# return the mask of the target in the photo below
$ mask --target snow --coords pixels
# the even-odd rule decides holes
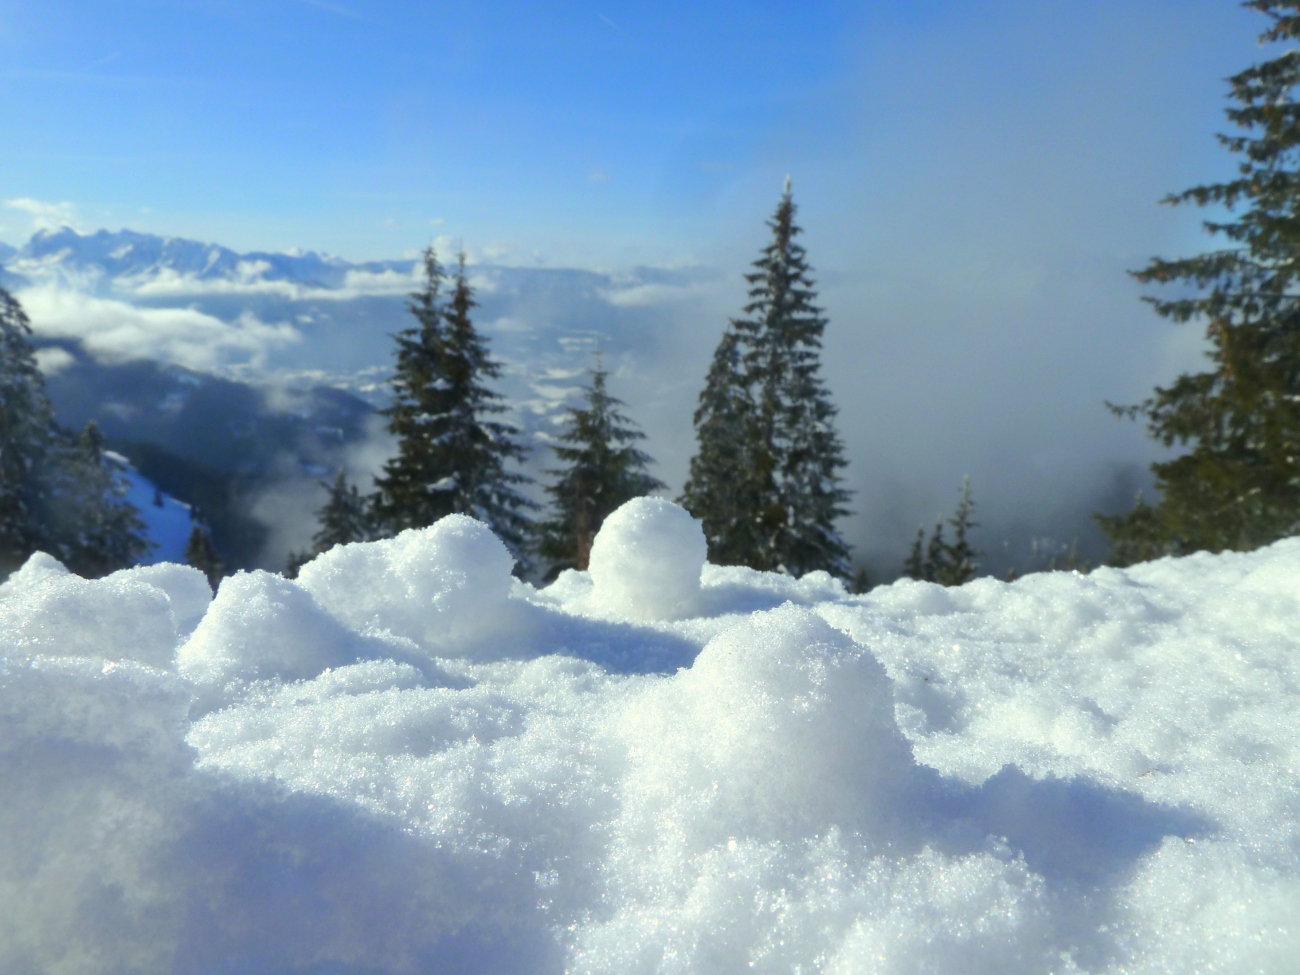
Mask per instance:
[[[128,464],[124,464],[123,474],[127,487],[125,498],[139,510],[141,519],[145,524],[145,535],[155,545],[145,556],[145,563],[182,562],[193,524],[190,506],[159,490],[156,485]]]
[[[1300,539],[1248,554],[1201,555],[1118,570],[1030,575],[1010,584],[984,579],[953,590],[908,580],[855,597],[824,573],[799,579],[704,564],[698,525],[668,502],[641,500],[611,515],[593,547],[591,573],[569,572],[541,591],[511,578],[509,553],[483,525],[461,516],[384,541],[339,547],[308,564],[297,581],[258,571],[224,579],[214,600],[196,570],[159,564],[87,582],[38,554],[0,588],[0,971],[210,973],[962,973],[1290,972],[1300,954]]]

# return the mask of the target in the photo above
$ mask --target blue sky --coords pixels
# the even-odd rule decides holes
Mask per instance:
[[[805,205],[854,222],[860,208],[925,194],[927,184],[952,184],[952,168],[992,166],[972,192],[1016,195],[1015,183],[1049,173],[995,172],[1006,160],[1056,165],[1067,152],[1091,157],[1086,186],[1060,185],[1051,192],[1124,195],[1141,172],[1143,200],[1223,165],[1210,137],[1221,105],[1219,79],[1250,57],[1260,18],[1219,0],[1154,0],[1091,4],[918,0],[847,3],[444,3],[354,0],[7,0],[0,8],[0,115],[4,136],[0,175],[5,197],[71,203],[83,226],[128,226],[212,239],[240,248],[317,247],[357,258],[391,256],[418,246],[431,234],[453,233],[545,260],[598,264],[707,258],[768,208],[785,171],[794,172]],[[14,243],[30,228],[12,211],[0,218],[0,238]]]

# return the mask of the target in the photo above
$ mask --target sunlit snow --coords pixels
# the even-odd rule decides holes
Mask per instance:
[[[868,973],[1291,972],[1300,956],[1300,539],[1249,554],[1204,555],[1088,574],[1048,573],[951,589],[907,581],[854,597],[824,573],[799,579],[706,565],[699,526],[669,502],[640,499],[609,518],[593,548],[591,573],[567,572],[543,591],[513,579],[507,550],[482,524],[461,516],[384,541],[336,548],[305,567],[297,582],[259,571],[226,578],[211,605],[203,576],[179,565],[149,566],[86,582],[39,554],[0,588],[0,971],[104,973]]]

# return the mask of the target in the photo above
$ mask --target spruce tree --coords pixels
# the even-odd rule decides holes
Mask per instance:
[[[321,483],[329,495],[326,503],[318,512],[319,529],[313,537],[313,554],[321,554],[337,545],[366,541],[373,537],[371,521],[365,498],[360,493],[355,485],[348,483],[344,472],[341,468],[332,484]]]
[[[953,541],[949,542],[945,536],[943,518],[937,519],[928,543],[924,542],[925,536],[924,527],[919,528],[908,557],[904,564],[904,575],[917,580],[932,582],[947,586],[959,586],[973,578],[978,568],[978,553],[969,540],[969,532],[979,525],[973,520],[974,507],[968,476],[963,481],[958,507],[946,524],[953,529]]]
[[[628,500],[664,489],[665,485],[646,471],[653,459],[633,445],[645,436],[618,407],[625,405],[606,390],[607,373],[598,362],[584,391],[584,407],[569,408],[567,425],[559,439],[563,443],[552,448],[565,468],[546,472],[558,479],[546,488],[554,502],[555,516],[538,524],[538,553],[551,563],[550,577],[567,568],[586,569],[593,539],[608,515]]]
[[[217,552],[210,534],[206,528],[196,523],[193,527],[185,551],[186,563],[204,573],[214,591],[218,588],[220,581],[224,574],[224,564]]]
[[[749,385],[742,371],[740,336],[734,325],[729,325],[716,349],[694,418],[698,445],[680,501],[691,513],[701,520],[711,562],[722,565],[753,564],[761,544],[754,513],[758,510],[759,494],[756,480],[747,466],[746,439],[752,408]]]
[[[87,577],[97,577],[134,565],[153,548],[139,510],[125,498],[128,488],[123,460],[106,450],[103,435],[92,420],[75,440],[61,445],[59,489],[54,492],[53,511],[56,555],[74,572]]]
[[[774,237],[745,279],[750,286],[743,317],[731,321],[718,349],[695,417],[699,447],[683,497],[684,504],[704,522],[712,560],[799,575],[820,568],[847,579],[852,572],[847,545],[835,529],[835,520],[847,514],[848,493],[840,485],[840,470],[847,465],[834,424],[836,410],[820,376],[820,347],[826,321],[818,307],[804,248],[795,239],[801,231],[794,220],[796,210],[788,181],[770,225]]]
[[[1178,324],[1196,320],[1206,323],[1210,369],[1197,374],[1185,374],[1138,406],[1110,408],[1119,416],[1144,417],[1151,436],[1165,446],[1190,447],[1184,455],[1151,465],[1160,499],[1153,505],[1141,500],[1130,513],[1097,519],[1112,541],[1111,560],[1119,564],[1199,550],[1248,550],[1300,531],[1300,155],[1300,105],[1294,95],[1300,80],[1300,50],[1293,49],[1228,79],[1236,105],[1225,112],[1240,133],[1219,136],[1221,144],[1240,157],[1237,179],[1201,186],[1167,197],[1165,203],[1225,208],[1231,219],[1206,221],[1206,230],[1227,240],[1227,248],[1180,260],[1155,259],[1133,276],[1142,283],[1178,283],[1194,293],[1166,300],[1146,297],[1158,314]],[[1254,0],[1243,5],[1270,16],[1273,24],[1260,41],[1300,41],[1300,3]]]
[[[392,405],[385,410],[389,431],[398,438],[398,455],[386,464],[383,475],[377,479],[373,510],[378,522],[389,532],[430,525],[450,513],[466,513],[488,524],[522,564],[531,523],[525,512],[536,506],[516,489],[530,479],[506,468],[507,462],[520,462],[526,454],[514,427],[493,418],[506,410],[499,397],[484,382],[499,377],[500,369],[473,325],[470,312],[475,306],[461,253],[450,299],[444,306],[440,293],[444,275],[431,246],[424,255],[425,287],[411,296],[409,308],[419,325],[397,335],[397,362]]]
[[[42,476],[56,438],[52,410],[29,338],[31,334],[30,323],[20,304],[4,289],[0,287],[0,575],[12,571],[47,541],[41,522],[47,491]]]
[[[30,322],[16,299],[0,287],[0,572],[12,571],[36,550],[44,550],[81,575],[97,576],[135,564],[150,548],[138,510],[127,501],[122,462],[105,450],[103,437],[92,422],[78,438],[58,427],[30,341]]]

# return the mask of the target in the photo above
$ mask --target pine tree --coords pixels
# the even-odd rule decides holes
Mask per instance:
[[[97,576],[134,564],[150,548],[138,510],[125,499],[126,486],[121,462],[106,452],[102,435],[92,423],[75,439],[55,423],[53,411],[30,342],[31,326],[18,301],[0,287],[0,572],[12,571],[36,550],[46,551],[82,575]]]
[[[390,531],[430,525],[450,513],[466,513],[488,524],[522,563],[531,524],[525,512],[537,506],[516,489],[530,479],[505,467],[508,461],[520,462],[526,453],[513,426],[491,418],[505,411],[500,396],[485,385],[483,380],[499,378],[500,370],[472,323],[470,311],[476,307],[461,254],[450,300],[444,306],[439,295],[444,275],[431,246],[425,253],[425,288],[411,296],[409,307],[419,326],[399,333],[393,403],[383,414],[389,417],[388,430],[398,438],[398,455],[386,464],[383,475],[377,479],[373,511],[380,524]]]
[[[1199,550],[1248,550],[1300,531],[1300,161],[1300,105],[1293,96],[1300,81],[1300,50],[1294,49],[1228,79],[1236,105],[1225,114],[1243,132],[1219,137],[1225,148],[1241,157],[1236,180],[1192,188],[1163,202],[1226,208],[1235,218],[1204,223],[1207,230],[1228,240],[1228,248],[1173,262],[1155,258],[1133,277],[1144,283],[1181,283],[1201,293],[1167,300],[1146,297],[1158,314],[1176,323],[1204,320],[1212,368],[1199,374],[1184,374],[1136,407],[1110,407],[1118,416],[1145,417],[1150,435],[1164,445],[1190,447],[1184,455],[1151,465],[1160,498],[1153,506],[1142,500],[1127,514],[1096,519],[1113,543],[1111,559],[1118,564]],[[1300,41],[1300,3],[1253,0],[1244,5],[1266,14],[1274,22],[1260,41]]]
[[[41,524],[45,492],[41,477],[55,439],[53,413],[29,338],[31,331],[29,320],[19,303],[4,289],[0,287],[0,575],[12,571],[46,541]]]
[[[718,349],[695,417],[699,448],[682,501],[704,523],[712,560],[799,575],[820,568],[847,579],[851,572],[847,546],[834,527],[835,520],[847,514],[848,493],[840,485],[839,471],[847,464],[834,426],[835,410],[819,374],[821,338],[827,323],[818,307],[804,248],[794,240],[801,231],[795,222],[789,180],[769,226],[774,236],[746,278],[750,286],[744,317],[731,322]]]
[[[747,465],[745,446],[752,406],[749,386],[742,371],[740,337],[734,325],[729,325],[716,349],[694,419],[698,445],[680,501],[684,507],[701,520],[708,545],[709,559],[717,565],[752,564],[761,544],[754,516],[759,500],[756,481]]]
[[[919,529],[904,565],[904,574],[911,578],[947,586],[959,586],[973,578],[978,568],[978,553],[969,540],[969,532],[979,525],[973,520],[974,506],[967,476],[963,482],[958,507],[946,524],[953,529],[953,542],[947,541],[944,534],[945,523],[942,518],[937,520],[928,543],[924,544],[924,527]]]
[[[354,485],[348,483],[344,472],[341,468],[332,484],[321,483],[329,495],[327,502],[318,512],[319,529],[313,537],[313,554],[321,554],[337,545],[365,541],[373,537],[372,529],[365,499]]]
[[[186,563],[204,573],[214,591],[218,588],[219,583],[224,573],[224,564],[217,553],[210,534],[201,524],[194,524],[185,551]]]
[[[584,389],[585,407],[569,409],[567,426],[559,438],[563,444],[552,447],[565,469],[547,471],[558,479],[545,489],[554,498],[555,516],[538,525],[538,554],[551,562],[551,577],[566,568],[586,570],[592,542],[607,516],[628,500],[664,489],[665,485],[646,471],[653,459],[633,445],[645,436],[619,408],[623,403],[609,394],[606,388],[607,373],[598,363],[592,371],[590,384]]]
[[[55,538],[59,540],[54,552],[72,571],[87,577],[97,577],[134,565],[153,548],[139,510],[125,498],[128,488],[123,461],[106,450],[103,435],[92,420],[73,442],[67,443],[61,453],[61,485],[54,495]]]

